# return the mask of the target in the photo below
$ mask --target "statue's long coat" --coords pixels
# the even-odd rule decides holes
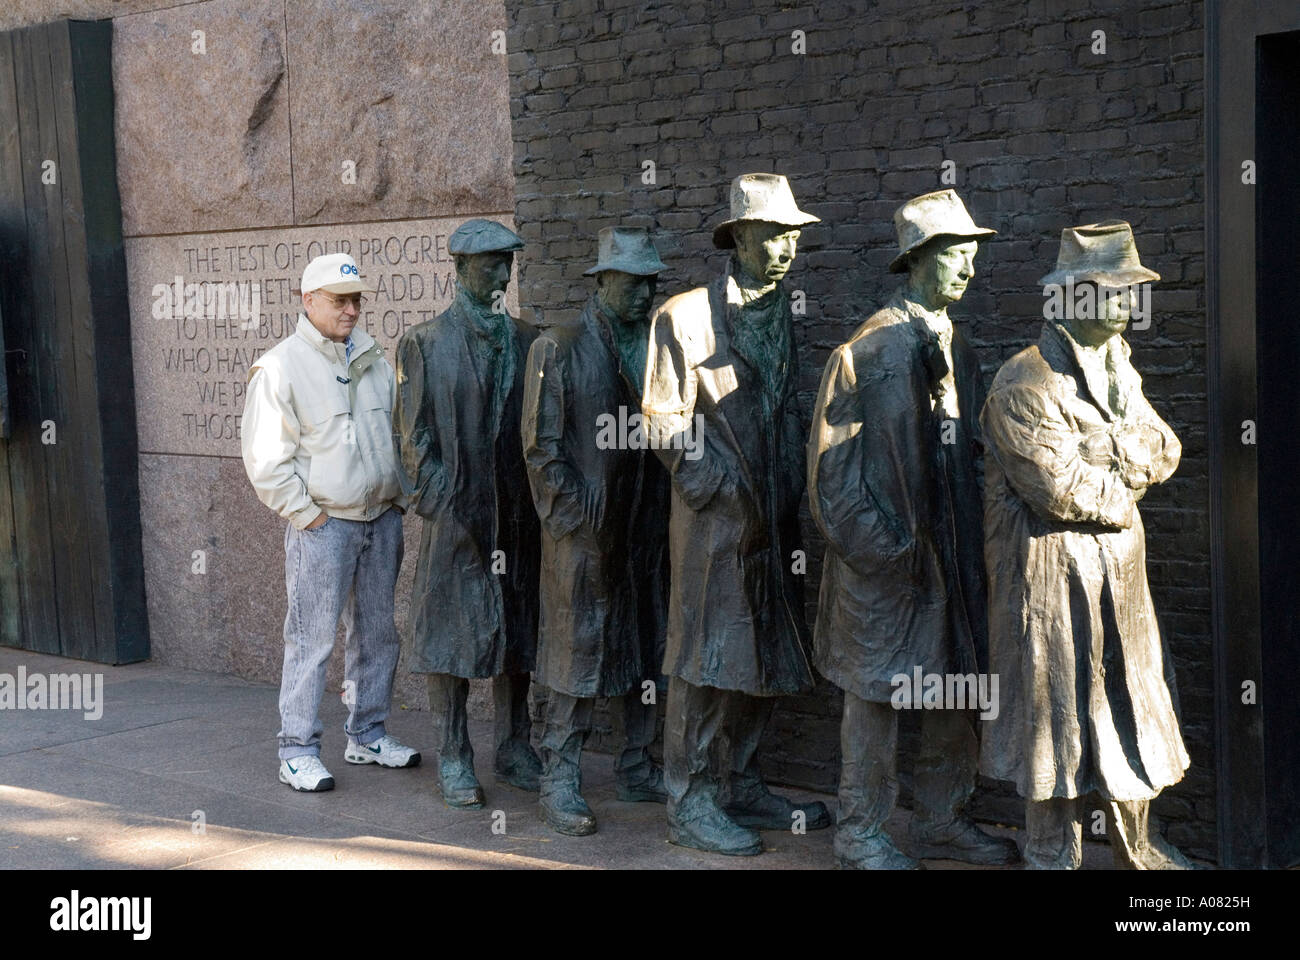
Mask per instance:
[[[1069,334],[1049,320],[1038,343],[1008,360],[996,377],[981,419],[988,448],[986,497],[987,565],[990,578],[991,670],[1000,675],[1000,713],[984,726],[980,768],[989,776],[1014,782],[1022,796],[1032,800],[1078,796],[1093,790],[1113,800],[1146,800],[1180,779],[1188,764],[1170,686],[1171,666],[1164,650],[1146,578],[1144,529],[1136,503],[1149,485],[1165,481],[1179,465],[1180,441],[1146,401],[1126,343],[1116,335],[1107,344],[1118,387],[1112,405],[1108,378],[1084,370]]]
[[[947,423],[931,405],[932,388],[948,373],[937,336],[925,325],[922,308],[899,292],[832,354],[822,379],[808,447],[808,484],[813,517],[827,541],[815,633],[816,667],[824,676],[863,699],[886,703],[895,689],[890,680],[900,673],[974,673],[986,660],[986,602],[978,463],[980,448],[978,417],[985,396],[979,361],[956,326],[951,347],[959,415]]]
[[[798,411],[793,337],[789,335],[790,353],[778,372],[776,392],[770,391],[755,361],[733,346],[733,326],[740,292],[728,274],[709,284],[669,299],[653,316],[643,406],[651,435],[664,442],[701,418],[696,438],[702,445],[700,458],[688,460],[685,449],[657,449],[672,478],[672,503],[669,523],[670,597],[664,672],[696,685],[763,695],[807,693],[811,688],[801,574],[795,572],[801,552],[797,509],[804,487],[804,430]],[[791,335],[788,299],[780,317]]]
[[[531,500],[519,432],[527,352],[537,332],[520,320],[507,318],[514,331],[505,347],[514,353],[510,382],[499,384],[504,400],[495,398],[504,364],[502,354],[491,351],[470,315],[462,291],[447,311],[405,332],[397,348],[397,398],[393,421],[413,510],[424,519],[413,589],[411,671],[478,678],[532,670],[537,636],[538,522]]]
[[[540,622],[535,679],[544,686],[577,697],[617,696],[638,689],[644,680],[658,678],[662,658],[667,597],[665,520],[668,512],[669,480],[661,463],[640,441],[640,393],[634,382],[641,370],[629,376],[593,297],[576,323],[548,329],[534,342],[529,352],[521,436],[535,506],[542,523],[541,539]],[[595,526],[583,514],[583,500],[590,490],[604,498],[604,509]]]

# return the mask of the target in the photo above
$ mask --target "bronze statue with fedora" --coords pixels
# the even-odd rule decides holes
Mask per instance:
[[[536,645],[539,562],[538,521],[531,502],[519,428],[524,390],[524,361],[535,335],[533,327],[507,313],[504,302],[514,254],[524,243],[513,231],[491,220],[473,218],[454,230],[447,244],[456,268],[456,296],[447,311],[406,331],[397,347],[397,395],[393,421],[403,469],[405,490],[423,523],[413,591],[410,672],[427,674],[428,697],[436,731],[442,796],[447,806],[481,808],[485,798],[475,772],[467,725],[467,700],[470,678],[493,678],[496,715],[494,768],[498,778],[523,790],[538,791],[541,764],[532,747],[528,692]]]
[[[672,477],[669,543],[671,587],[664,668],[669,680],[664,752],[668,802],[668,839],[675,844],[731,855],[752,855],[761,852],[760,830],[829,827],[825,804],[798,805],[769,791],[759,773],[756,751],[777,696],[812,691],[802,587],[795,560],[800,546],[798,507],[804,488],[803,428],[797,402],[796,356],[789,296],[781,282],[794,261],[800,228],[819,220],[799,209],[785,177],[765,172],[738,176],[730,187],[730,216],[713,231],[715,246],[733,252],[726,271],[712,282],[669,299],[653,316],[642,408],[649,438]]]
[[[985,495],[986,557],[990,580],[990,669],[1002,677],[1000,712],[985,728],[980,771],[1014,783],[1026,802],[1026,864],[1039,869],[1073,869],[1081,866],[1083,797],[1098,795],[1110,810],[1110,842],[1118,866],[1137,869],[1173,869],[1191,866],[1148,822],[1149,801],[1181,779],[1190,762],[1180,733],[1172,665],[1163,643],[1146,578],[1144,531],[1137,503],[1151,487],[1170,478],[1180,461],[1180,441],[1144,397],[1123,333],[1134,307],[1133,287],[1160,279],[1140,262],[1131,227],[1121,220],[1064,229],[1056,269],[1040,280],[1046,287],[1095,285],[1111,292],[1085,298],[1061,320],[1045,319],[1038,342],[1007,361],[996,375],[980,420],[988,450]]]
[[[540,626],[534,680],[547,690],[541,746],[540,811],[548,826],[562,834],[580,836],[596,832],[598,822],[582,794],[581,753],[591,730],[595,698],[619,698],[625,744],[615,763],[615,789],[619,800],[665,802],[662,770],[651,760],[649,749],[654,737],[667,602],[666,531],[663,521],[668,505],[668,474],[637,436],[650,311],[662,262],[646,229],[610,226],[599,231],[599,261],[585,273],[596,278],[596,288],[576,323],[552,327],[540,335],[529,351],[522,418],[522,440],[534,505],[541,522]]]
[[[986,662],[986,597],[977,463],[981,453],[977,418],[985,395],[978,358],[947,313],[973,280],[978,243],[996,232],[976,225],[953,189],[909,199],[894,215],[899,249],[889,269],[907,276],[885,307],[872,314],[830,358],[822,379],[808,446],[808,484],[812,517],[827,541],[815,635],[815,666],[845,692],[841,729],[842,766],[834,853],[842,867],[881,869],[916,869],[920,858],[956,859],[979,864],[1005,864],[1019,859],[1014,842],[983,833],[964,809],[975,785],[978,743],[972,703],[942,705],[921,715],[921,747],[915,763],[914,814],[909,827],[911,856],[898,849],[884,827],[897,801],[898,705],[920,706],[922,690],[900,691],[898,678],[979,674]]]

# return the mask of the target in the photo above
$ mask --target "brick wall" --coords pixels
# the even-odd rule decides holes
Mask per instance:
[[[1036,280],[1053,265],[1062,227],[1118,216],[1133,223],[1143,261],[1163,275],[1153,294],[1154,324],[1128,336],[1149,399],[1180,435],[1185,450],[1178,474],[1143,500],[1153,595],[1173,652],[1192,769],[1156,806],[1173,840],[1199,856],[1214,856],[1214,804],[1209,604],[1202,158],[1203,124],[1202,3],[1185,0],[1096,0],[1085,8],[1068,0],[1005,0],[976,7],[950,0],[780,3],[727,0],[709,3],[526,2],[506,0],[518,227],[529,246],[520,263],[520,301],[544,324],[574,316],[591,289],[581,273],[593,260],[597,230],[616,223],[651,227],[670,270],[660,280],[661,297],[704,283],[724,267],[726,255],[711,246],[710,227],[724,217],[728,181],[739,173],[771,169],[788,175],[800,204],[825,221],[805,230],[788,287],[806,291],[809,312],[797,326],[803,402],[810,410],[829,350],[846,340],[859,318],[883,303],[898,280],[885,270],[895,251],[891,213],[910,196],[940,188],[943,161],[955,161],[956,187],[978,222],[999,230],[977,259],[978,278],[952,315],[968,325],[990,379],[1003,360],[1037,339],[1043,303]],[[833,789],[838,777],[839,693],[824,681],[814,696],[784,701],[764,743],[763,766],[775,781]],[[804,509],[810,619],[814,617],[823,546]],[[992,818],[1015,819],[1020,807],[1005,789],[985,784],[978,809]],[[806,54],[792,53],[794,30],[805,31]],[[642,183],[643,161],[654,161],[655,183]],[[1096,30],[1105,31],[1105,54],[1091,52]]]

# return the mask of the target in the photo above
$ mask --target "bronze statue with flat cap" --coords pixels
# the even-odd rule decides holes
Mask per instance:
[[[540,761],[530,745],[529,686],[536,645],[539,566],[538,520],[531,503],[519,429],[524,388],[524,360],[536,333],[528,324],[510,316],[503,305],[514,253],[524,242],[505,226],[479,218],[460,225],[447,244],[456,264],[457,294],[451,306],[434,319],[411,328],[399,341],[394,429],[413,510],[424,519],[412,601],[413,641],[409,669],[426,675],[437,740],[443,800],[452,807],[481,807],[485,799],[475,773],[467,726],[468,679],[494,677],[496,716],[496,777],[524,790],[539,790]]]

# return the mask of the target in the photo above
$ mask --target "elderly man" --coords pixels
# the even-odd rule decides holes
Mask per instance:
[[[817,669],[844,690],[840,807],[834,850],[843,867],[884,869],[917,868],[916,860],[897,850],[884,827],[896,804],[897,703],[922,697],[895,698],[898,676],[974,674],[985,662],[986,614],[977,461],[980,454],[977,421],[984,394],[978,359],[946,312],[973,279],[978,240],[996,232],[976,226],[956,192],[945,190],[911,199],[894,214],[900,250],[889,269],[908,276],[885,307],[875,313],[832,355],[823,376],[809,444],[808,481],[813,518],[827,541],[815,638]],[[975,786],[977,740],[971,711],[945,704],[922,715],[922,741],[915,772],[915,808],[909,831],[914,854],[984,864],[1016,862],[1015,843],[983,834],[963,809]]]
[[[480,808],[485,799],[475,773],[466,714],[469,679],[492,677],[496,704],[495,771],[499,778],[523,790],[537,791],[541,763],[530,745],[529,684],[537,637],[538,523],[530,498],[520,435],[525,359],[535,334],[529,325],[509,316],[504,304],[514,253],[524,246],[518,235],[494,221],[475,219],[462,224],[448,240],[455,263],[458,290],[452,305],[438,316],[405,332],[398,346],[398,392],[394,420],[400,446],[404,480],[413,508],[424,520],[414,586],[412,672],[427,674],[428,697],[438,738],[440,786],[447,806]]]
[[[673,477],[669,541],[671,588],[664,672],[670,676],[665,736],[665,770],[668,793],[668,839],[675,844],[731,855],[755,855],[762,849],[758,829],[818,828],[830,825],[824,803],[801,806],[769,792],[760,775],[755,752],[778,695],[807,693],[812,689],[797,552],[800,548],[798,506],[803,489],[803,426],[798,412],[796,361],[789,296],[780,283],[793,262],[801,227],[819,219],[798,209],[785,177],[763,173],[741,175],[731,184],[731,216],[712,233],[715,246],[735,252],[725,273],[709,285],[671,298],[654,314],[643,403],[649,438]]]
[[[311,260],[301,278],[302,313],[294,333],[258,359],[251,369],[241,430],[243,463],[260,500],[287,520],[285,539],[288,609],[284,626],[285,649],[280,697],[279,780],[299,791],[333,790],[334,780],[320,759],[319,704],[340,615],[346,627],[345,700],[350,700],[345,761],[399,768],[417,766],[421,755],[387,735],[385,725],[400,646],[394,620],[394,588],[403,553],[401,513],[405,511],[392,439],[391,413],[395,392],[394,374],[379,345],[356,324],[365,286],[350,255],[334,253]]]
[[[534,500],[542,525],[541,623],[535,680],[548,689],[543,740],[540,809],[544,820],[558,833],[580,836],[596,832],[597,823],[581,792],[580,753],[590,732],[595,697],[620,698],[625,745],[614,767],[618,799],[665,802],[661,770],[651,762],[648,748],[655,736],[656,698],[652,691],[660,669],[665,579],[660,568],[665,557],[663,519],[668,499],[668,478],[657,459],[618,426],[638,423],[650,307],[662,263],[646,229],[610,227],[600,231],[598,263],[585,273],[596,276],[596,290],[576,324],[550,329],[535,341],[529,353],[523,416],[523,443]]]
[[[1146,579],[1144,531],[1137,503],[1149,488],[1170,478],[1180,462],[1181,444],[1145,398],[1122,336],[1132,310],[1132,287],[1160,279],[1140,263],[1129,223],[1109,221],[1064,230],[1056,269],[1041,280],[1058,306],[1061,288],[1072,290],[1063,319],[1046,319],[1038,343],[1007,361],[996,376],[980,420],[989,450],[985,495],[986,557],[990,578],[990,660],[1004,680],[1002,710],[986,731],[980,765],[986,775],[1014,782],[1027,803],[1025,860],[1033,868],[1076,869],[1082,859],[1081,798],[1094,792],[1109,802],[1112,822],[1111,844],[1118,865],[1136,869],[1185,868],[1188,861],[1148,827],[1148,802],[1181,777],[1189,765],[1168,680],[1171,675]]]

